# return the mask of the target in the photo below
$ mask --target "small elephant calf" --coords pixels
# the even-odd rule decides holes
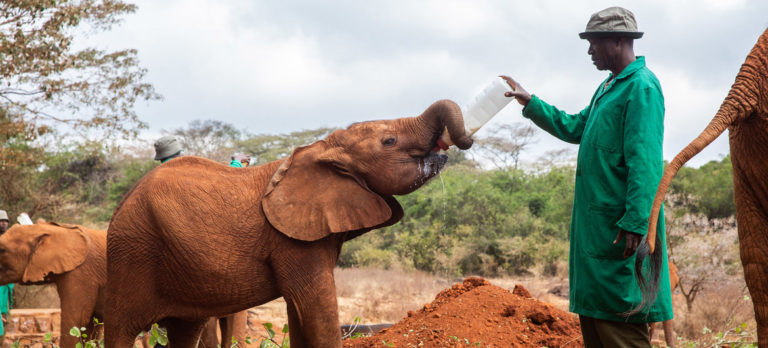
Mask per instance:
[[[93,317],[103,321],[104,293],[106,282],[106,231],[86,228],[82,226],[62,224],[40,220],[34,225],[14,225],[5,233],[0,236],[0,284],[16,283],[29,284],[55,283],[61,304],[61,346],[65,348],[75,347],[79,339],[67,334],[72,327],[86,327],[88,337],[95,337],[96,331],[93,322]],[[245,311],[221,318],[230,325],[222,327],[222,337],[233,336],[240,341],[245,339]],[[203,339],[209,346],[216,347],[219,341],[216,335],[216,320],[211,320],[205,332],[213,332],[213,336],[204,335]]]

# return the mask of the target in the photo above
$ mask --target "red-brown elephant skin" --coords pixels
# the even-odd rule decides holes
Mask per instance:
[[[286,300],[291,347],[342,347],[333,270],[344,241],[374,229],[394,224],[402,218],[403,210],[393,195],[409,194],[440,172],[448,157],[432,151],[446,127],[458,148],[467,149],[473,142],[465,133],[460,109],[454,102],[443,100],[430,105],[420,116],[356,123],[313,144],[298,148],[286,159],[248,168],[233,168],[199,157],[181,157],[165,163],[144,176],[123,199],[113,216],[108,232],[108,270],[105,342],[109,348],[130,348],[135,334],[155,321],[167,327],[169,343],[174,347],[193,347],[207,318],[243,310],[282,297]]]
[[[56,286],[61,306],[61,348],[74,348],[79,341],[77,337],[67,334],[72,327],[86,327],[88,337],[96,337],[93,317],[103,321],[106,278],[106,231],[90,229],[79,225],[61,224],[40,219],[33,225],[14,225],[0,237],[0,285],[9,283],[36,284],[52,283]],[[246,326],[245,320],[246,311],[220,317],[222,337],[234,337],[244,343]],[[209,347],[216,347],[220,340],[216,334],[217,318],[211,318],[201,339]],[[232,341],[228,338],[225,343]]]
[[[649,225],[648,236],[650,251],[654,250],[656,224],[663,199],[674,175],[688,160],[697,154],[727,129],[729,130],[730,149],[734,183],[734,193],[741,258],[746,282],[753,300],[757,325],[759,347],[768,348],[768,29],[760,37],[743,64],[732,87],[717,113],[704,131],[676,156],[665,171],[656,195]]]
[[[104,287],[106,283],[106,231],[90,229],[77,225],[70,225],[39,221],[32,225],[14,225],[0,237],[0,284],[12,283],[31,284],[54,283],[60,299],[61,307],[61,347],[74,348],[79,339],[67,334],[72,327],[86,327],[89,337],[94,337],[93,317],[103,319],[104,297]]]
[[[224,348],[231,347],[234,338],[240,348],[246,346],[247,328],[247,309],[239,312],[219,318],[213,317],[209,318],[201,334],[201,338],[197,348],[215,348],[220,347]]]

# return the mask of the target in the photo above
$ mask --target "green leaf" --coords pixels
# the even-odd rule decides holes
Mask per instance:
[[[72,327],[69,332],[70,335],[76,337],[80,337],[81,332],[80,331],[77,327]]]
[[[289,330],[288,324],[284,324],[283,328],[282,329],[282,333],[286,334],[290,331]]]
[[[83,346],[81,342],[77,342],[75,347],[78,348],[83,348]]]
[[[49,332],[45,334],[44,338],[44,342],[47,343],[51,342],[52,337],[52,333],[50,332]]]
[[[154,346],[158,343],[157,342],[156,336],[152,335],[151,334],[148,340],[148,345],[150,346]]]
[[[275,334],[274,330],[272,329],[273,325],[271,322],[268,322],[263,324],[268,333],[268,337],[270,340],[274,338]]]
[[[157,341],[160,345],[165,346],[168,344],[168,340],[166,335],[160,335],[157,339]]]

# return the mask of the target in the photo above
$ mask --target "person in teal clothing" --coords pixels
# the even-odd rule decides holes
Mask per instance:
[[[232,167],[241,168],[247,167],[250,163],[250,156],[242,153],[236,153],[231,157],[231,161],[229,165]]]
[[[0,286],[0,319],[1,317],[0,326],[0,346],[2,346],[4,341],[6,325],[10,319],[9,311],[12,307],[13,298],[12,300],[13,287],[13,283]],[[0,209],[0,234],[5,233],[8,228],[10,222],[6,211]]]
[[[5,335],[5,330],[6,326],[10,320],[10,316],[9,312],[13,305],[13,291],[14,283],[4,285],[0,286],[0,317],[3,319],[0,323],[0,346],[2,346],[4,341]]]
[[[641,312],[628,317],[621,315],[641,303],[641,293],[634,271],[636,251],[646,233],[652,202],[663,171],[662,143],[663,139],[664,99],[658,79],[646,66],[645,57],[634,55],[633,42],[644,34],[638,31],[634,15],[624,8],[612,7],[593,14],[580,37],[589,41],[588,53],[598,70],[607,70],[611,73],[597,88],[588,106],[577,114],[569,114],[528,93],[519,83],[507,76],[502,76],[514,90],[505,96],[515,98],[523,107],[523,116],[530,119],[538,126],[561,140],[579,145],[575,182],[575,193],[570,232],[569,277],[570,310],[579,315],[585,347],[650,347],[647,323],[672,319],[672,309],[663,219],[659,219],[658,233],[661,247],[661,274],[655,302]]]

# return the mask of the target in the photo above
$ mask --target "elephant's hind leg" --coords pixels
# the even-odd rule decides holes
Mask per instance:
[[[753,200],[736,200],[741,203],[740,207],[737,203],[737,222],[738,226],[740,254],[746,283],[752,298],[757,326],[758,344],[759,348],[768,348],[768,247],[768,213],[759,210],[760,202]],[[740,193],[740,186],[736,186],[736,194]]]
[[[743,264],[745,277],[753,302],[755,314],[755,318],[757,323],[758,345],[761,348],[768,348],[768,264],[747,263]]]
[[[177,318],[167,318],[163,320],[161,325],[166,327],[167,331],[169,346],[176,348],[196,348],[203,329],[209,318],[206,318],[198,320],[185,320]]]

